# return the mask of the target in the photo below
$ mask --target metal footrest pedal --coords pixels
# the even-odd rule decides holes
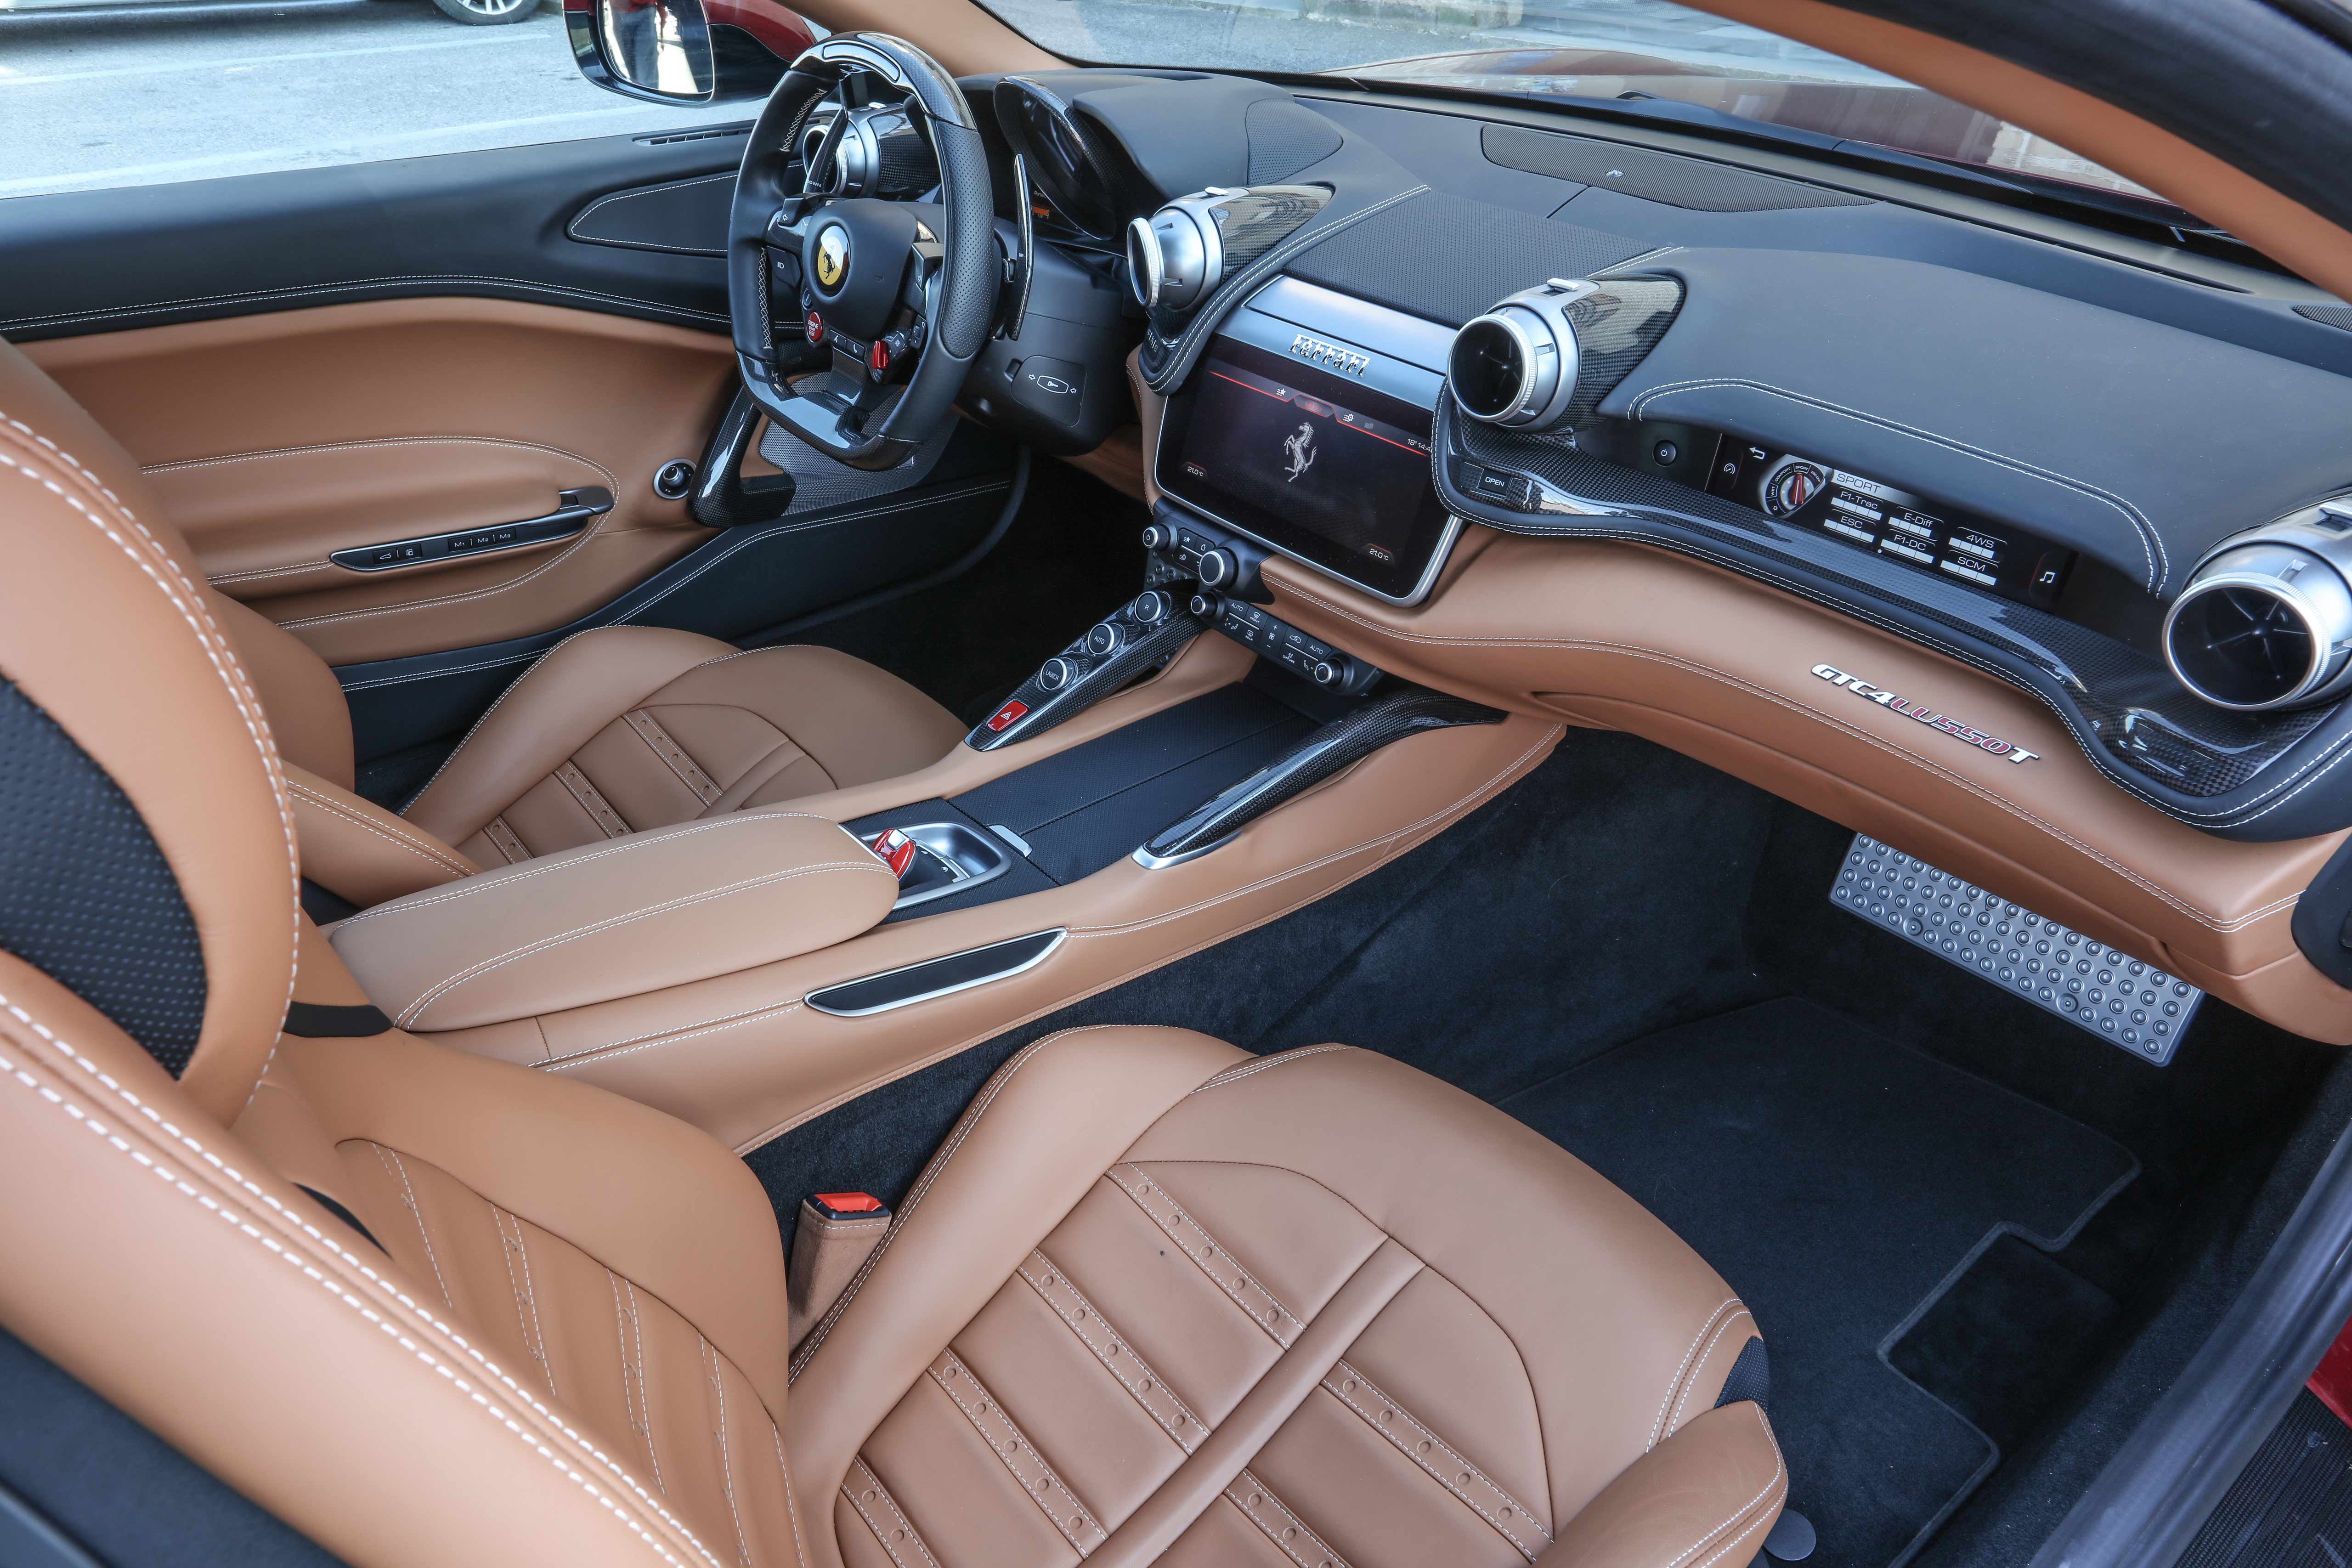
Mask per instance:
[[[1831,901],[2133,1054],[2160,1066],[2168,1063],[2205,994],[2201,989],[1865,836],[1858,835],[1830,890]]]

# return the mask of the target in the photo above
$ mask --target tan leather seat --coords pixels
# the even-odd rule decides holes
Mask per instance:
[[[510,686],[403,815],[484,866],[504,865],[630,832],[898,776],[934,763],[961,739],[965,728],[941,707],[899,679],[845,654],[814,646],[742,650],[695,633],[653,628],[607,628],[568,638]]]
[[[369,903],[492,867],[633,831],[896,776],[933,763],[961,740],[965,726],[910,685],[865,662],[821,647],[783,647],[743,652],[713,637],[653,627],[607,627],[567,638],[511,685],[401,818],[355,795],[352,722],[339,682],[324,662],[295,636],[209,586],[130,456],[22,353],[0,340],[0,408],[37,448],[71,464],[155,538],[242,660],[295,777],[307,873],[354,902]]]
[[[1735,1568],[1753,1558],[1787,1489],[1752,1363],[1753,1321],[1717,1276],[1662,1225],[1567,1154],[1489,1107],[1382,1057],[1327,1046],[1262,1059],[1184,1030],[1102,1029],[1050,1036],[1011,1059],[972,1102],[844,1296],[789,1358],[786,1268],[774,1210],[742,1161],[687,1123],[588,1086],[401,1035],[323,1039],[281,1033],[289,1005],[352,1007],[365,998],[298,906],[293,797],[249,676],[161,520],[143,521],[96,473],[16,422],[0,426],[0,817],[40,873],[0,880],[0,1323],[224,1481],[352,1564],[820,1565],[1544,1563],[1549,1568]],[[113,1507],[157,1507],[126,1484]]]

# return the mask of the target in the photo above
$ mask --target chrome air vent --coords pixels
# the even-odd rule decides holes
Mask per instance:
[[[1554,279],[1540,287],[1514,294],[1465,325],[1455,336],[1448,358],[1448,381],[1457,405],[1471,418],[1513,429],[1544,430],[1560,422],[1575,393],[1580,357],[1577,333],[1567,307],[1598,290],[1596,283]]]
[[[1329,188],[1315,185],[1212,188],[1168,202],[1148,218],[1136,218],[1129,226],[1127,244],[1130,285],[1139,302],[1155,314],[1181,315],[1208,298],[1224,279],[1234,276],[1320,211],[1331,196]]]
[[[2195,695],[2215,705],[2246,711],[2311,705],[2352,689],[2352,504],[2330,502],[2227,541],[2200,563],[2166,616],[2162,637],[2166,660],[2175,674]]]

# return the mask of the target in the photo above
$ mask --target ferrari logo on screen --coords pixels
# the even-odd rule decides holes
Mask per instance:
[[[1293,482],[1311,468],[1317,457],[1313,446],[1314,432],[1310,423],[1302,422],[1296,432],[1285,440],[1284,445],[1287,458],[1286,482]]]
[[[848,247],[847,235],[844,228],[836,225],[825,228],[817,237],[814,259],[814,270],[818,283],[828,289],[837,287],[845,277]]]

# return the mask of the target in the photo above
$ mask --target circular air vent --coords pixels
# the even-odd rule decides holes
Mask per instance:
[[[2352,592],[2336,568],[2318,554],[2288,543],[2259,539],[2222,550],[2200,565],[2166,617],[2163,634],[2165,658],[2176,675],[2198,696],[2217,705],[2244,710],[2262,710],[2309,703],[2335,693],[2352,673]]]
[[[1449,353],[1448,383],[1456,404],[1470,418],[1515,429],[1545,429],[1559,422],[1575,392],[1580,359],[1578,339],[1566,308],[1595,289],[1590,282],[1556,279],[1509,297],[1459,329]]]

